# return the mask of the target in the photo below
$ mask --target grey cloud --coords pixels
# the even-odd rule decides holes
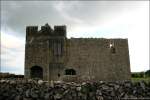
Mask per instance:
[[[59,21],[62,22],[61,20],[64,20],[58,17],[60,16],[56,16],[58,15],[56,11],[55,11],[51,5],[51,3],[48,7],[48,5],[44,5],[40,6],[40,2],[38,6],[38,4],[33,5],[31,4],[27,5],[27,4],[28,3],[24,4],[17,3],[14,5],[10,3],[7,4],[2,4],[2,13],[3,11],[2,20],[3,20],[2,23],[1,23],[3,27],[7,28],[8,27],[15,31],[16,31],[17,34],[14,35],[23,35],[23,37],[25,33],[25,29],[26,25],[41,25],[46,23],[47,22],[51,23],[49,24],[54,24],[56,22],[58,23]],[[13,7],[15,9],[12,9],[12,5]],[[7,18],[5,17],[10,16]],[[20,6],[17,6],[18,5]],[[56,19],[58,20],[55,20]]]
[[[129,8],[125,5],[129,3],[127,2],[126,1],[123,5],[122,2],[116,1],[110,2],[112,1],[97,1],[93,2],[87,1],[86,2],[80,1],[74,1],[70,2],[64,1],[53,2],[43,1],[45,2],[39,1],[40,2],[34,1],[35,2],[29,1],[24,2],[14,1],[9,1],[5,2],[3,1],[1,5],[2,5],[2,21],[1,26],[5,27],[7,30],[7,27],[11,28],[13,30],[17,32],[13,35],[21,36],[25,37],[25,27],[28,25],[42,25],[48,22],[50,25],[65,24],[68,26],[74,27],[82,25],[89,25],[97,24],[97,22],[101,23],[105,21],[107,17],[115,14],[115,12],[120,12],[127,8]],[[132,3],[130,3],[130,5],[134,4]],[[132,7],[133,6],[130,6],[131,9]]]

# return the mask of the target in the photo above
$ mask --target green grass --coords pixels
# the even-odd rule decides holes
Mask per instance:
[[[150,77],[146,77],[148,78],[132,78],[130,79],[134,82],[144,81],[148,83],[150,82]]]

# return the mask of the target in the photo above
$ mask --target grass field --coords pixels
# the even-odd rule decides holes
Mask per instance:
[[[146,77],[148,78],[132,78],[130,79],[134,82],[144,81],[149,83],[150,81],[150,77]]]

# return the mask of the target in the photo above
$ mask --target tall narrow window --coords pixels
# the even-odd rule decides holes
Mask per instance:
[[[54,49],[54,54],[56,57],[57,53],[57,44],[58,43],[54,42],[54,46],[53,51]]]
[[[58,52],[59,57],[62,53],[61,49],[62,45],[61,42],[58,42],[57,46]]]
[[[62,56],[63,50],[63,44],[61,40],[54,40],[53,45],[53,52],[54,56]]]

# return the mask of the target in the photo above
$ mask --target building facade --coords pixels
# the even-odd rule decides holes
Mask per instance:
[[[54,26],[54,30],[47,24],[46,23],[43,27],[42,25],[40,30],[38,30],[38,26],[27,26],[26,29],[26,33],[25,56],[25,77],[28,78],[40,78],[44,80],[65,81],[84,81],[91,80],[95,81],[100,80],[108,81],[123,80],[130,80],[131,76],[130,69],[130,62],[129,57],[128,40],[126,39],[116,39],[94,38],[72,38],[68,39],[66,36],[66,26]]]

